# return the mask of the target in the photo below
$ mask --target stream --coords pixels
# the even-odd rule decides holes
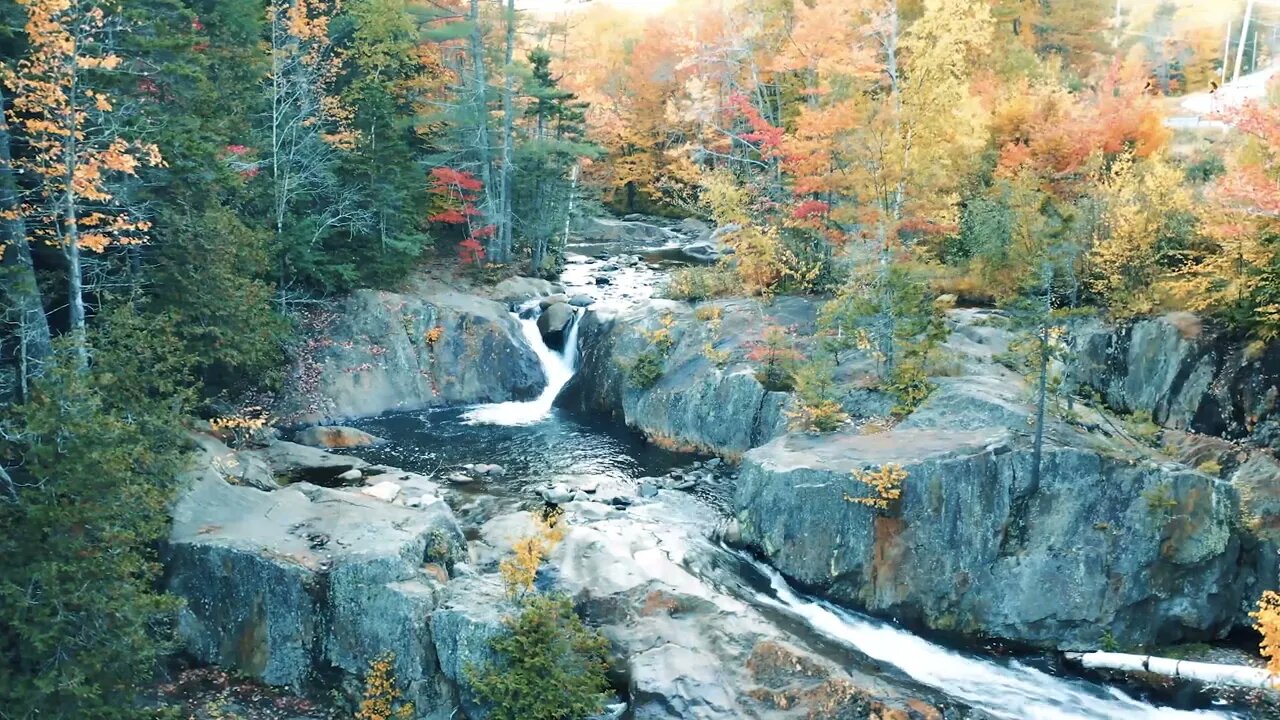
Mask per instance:
[[[665,490],[658,499],[673,520],[661,526],[661,533],[683,533],[681,540],[689,549],[683,560],[684,568],[711,588],[753,608],[795,642],[848,667],[944,698],[954,705],[978,711],[977,716],[1016,720],[1141,720],[1147,718],[1246,718],[1230,709],[1178,709],[1158,706],[1100,682],[1051,674],[1020,660],[984,654],[978,649],[946,648],[884,621],[804,595],[771,568],[752,557],[712,540],[733,489],[731,476],[721,481],[697,488],[688,503],[689,494]],[[467,463],[498,463],[506,468],[505,480],[450,489],[448,498],[473,540],[474,529],[492,517],[541,504],[536,490],[551,483],[633,489],[642,478],[659,476],[702,459],[665,451],[647,444],[642,437],[609,421],[575,414],[553,406],[556,395],[574,373],[577,348],[576,320],[562,355],[546,348],[536,328],[536,301],[516,314],[523,332],[537,353],[549,380],[546,390],[535,400],[381,416],[361,422],[360,427],[391,442],[363,454],[367,459],[426,474]],[[564,278],[570,294],[587,292],[603,303],[634,303],[649,296],[662,274],[656,260],[618,269],[604,288],[594,284],[604,259],[573,255]]]

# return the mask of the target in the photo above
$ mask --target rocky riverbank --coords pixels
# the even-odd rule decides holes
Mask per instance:
[[[234,450],[205,435],[197,467],[188,475],[165,556],[169,589],[186,602],[177,629],[186,649],[198,660],[228,668],[265,683],[307,693],[336,688],[355,694],[371,661],[391,651],[396,675],[417,709],[415,718],[485,717],[465,670],[493,659],[487,642],[503,629],[503,617],[515,611],[497,574],[497,565],[517,540],[535,531],[530,510],[504,511],[466,529],[449,506],[466,500],[454,492],[476,480],[445,481],[277,440],[261,448]],[[629,702],[631,717],[651,720],[844,717],[925,718],[938,716],[925,690],[878,679],[838,665],[798,643],[751,608],[690,570],[710,556],[705,513],[692,511],[680,491],[597,487],[562,505],[565,536],[540,574],[548,588],[570,595],[581,612],[609,638],[619,702]],[[229,468],[258,468],[262,476],[251,484]],[[501,468],[475,470],[494,479]]]
[[[1041,473],[1033,473],[1033,402],[1027,380],[1003,364],[1012,336],[998,312],[954,310],[934,393],[907,417],[890,417],[895,400],[876,386],[868,357],[844,357],[834,376],[849,424],[821,436],[792,430],[793,395],[766,388],[757,376],[763,327],[786,327],[797,339],[795,351],[812,355],[819,301],[807,298],[733,299],[693,304],[651,298],[662,259],[644,249],[620,260],[574,255],[561,285],[517,277],[487,291],[492,300],[437,287],[404,294],[361,291],[316,316],[281,406],[287,422],[306,424],[444,406],[532,398],[546,381],[535,344],[578,339],[579,367],[556,404],[642,433],[652,446],[721,456],[654,472],[600,474],[607,443],[570,462],[538,460],[551,430],[503,435],[516,468],[481,434],[423,435],[418,417],[398,449],[393,423],[305,429],[295,439],[235,450],[206,435],[182,495],[166,557],[169,588],[186,601],[178,631],[192,656],[298,692],[339,688],[352,697],[369,662],[389,651],[419,718],[485,717],[465,669],[492,659],[488,644],[514,609],[497,576],[498,564],[547,502],[564,509],[565,536],[539,576],[539,587],[566,593],[611,642],[613,689],[635,718],[982,717],[982,691],[947,695],[945,683],[880,672],[863,649],[850,655],[796,629],[805,623],[846,622],[829,610],[789,606],[743,584],[751,563],[708,540],[712,535],[751,550],[805,589],[843,605],[959,636],[1075,650],[1213,640],[1250,624],[1246,614],[1261,591],[1280,586],[1276,563],[1280,522],[1280,464],[1275,457],[1276,348],[1240,348],[1179,316],[1122,327],[1085,326],[1046,431]],[[598,227],[601,243],[626,249],[658,241],[679,251],[695,228],[615,220]],[[893,467],[889,493],[857,478]],[[575,451],[588,441],[573,425],[560,430]],[[357,447],[384,465],[325,451]],[[455,467],[416,461],[432,455],[462,458]],[[1102,703],[1099,716],[1122,717],[1127,706]],[[527,303],[542,322],[509,313]]]
[[[1012,338],[997,314],[954,310],[946,350],[948,372],[930,398],[906,418],[889,418],[891,404],[854,360],[839,370],[843,405],[853,422],[834,434],[793,433],[786,425],[790,394],[765,391],[747,360],[765,325],[789,326],[801,337],[812,333],[815,301],[782,297],[772,303],[738,300],[700,303],[657,301],[623,312],[592,312],[583,322],[583,367],[563,400],[572,407],[605,411],[664,445],[710,451],[743,462],[734,505],[741,539],[786,575],[831,599],[934,629],[1040,646],[1079,649],[1118,644],[1126,647],[1218,638],[1250,624],[1246,613],[1263,590],[1277,586],[1276,515],[1280,476],[1269,448],[1243,446],[1199,432],[1266,443],[1275,420],[1276,364],[1266,361],[1277,349],[1230,350],[1222,338],[1186,336],[1185,318],[1150,319],[1125,328],[1091,327],[1079,334],[1080,358],[1067,372],[1074,393],[1095,389],[1049,420],[1041,477],[1032,479],[1033,396],[1027,381],[998,362]],[[901,467],[900,497],[877,508],[873,489],[852,474],[888,466]],[[642,384],[629,368],[654,348],[656,332],[664,333],[660,377]]]

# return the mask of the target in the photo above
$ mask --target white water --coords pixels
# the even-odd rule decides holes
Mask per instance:
[[[1234,714],[1210,711],[1186,711],[1155,707],[1117,690],[1056,677],[1016,662],[999,663],[948,650],[893,626],[866,619],[827,603],[801,598],[773,568],[752,560],[759,571],[769,577],[777,599],[761,596],[761,600],[801,619],[819,633],[848,646],[869,657],[894,666],[913,679],[995,717],[1010,720],[1168,720],[1193,718],[1200,720],[1238,718]]]
[[[526,340],[537,356],[547,380],[547,385],[536,399],[528,401],[516,401],[476,406],[465,413],[462,420],[469,424],[484,424],[510,426],[521,426],[537,424],[551,413],[553,402],[560,391],[572,377],[576,369],[578,334],[582,311],[577,311],[565,339],[563,356],[546,346],[537,327],[537,315],[521,319],[519,312],[514,313]],[[532,307],[537,308],[537,301],[532,301]],[[520,309],[530,309],[529,304]]]

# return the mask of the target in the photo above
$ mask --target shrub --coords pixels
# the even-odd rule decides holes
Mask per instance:
[[[742,294],[741,283],[733,272],[720,266],[687,268],[675,270],[671,275],[665,294],[669,299],[688,301],[699,301]]]
[[[714,365],[719,368],[724,368],[730,361],[733,354],[729,351],[716,349],[713,343],[709,342],[704,344],[703,355]]]
[[[466,673],[477,694],[489,708],[492,720],[578,720],[601,712],[608,696],[607,665],[607,640],[597,631],[585,626],[575,613],[569,599],[562,596],[530,595],[524,599],[520,613],[506,620],[506,631],[491,642],[498,661],[482,668],[468,667]]]
[[[855,480],[869,488],[875,494],[870,497],[856,497],[845,494],[844,500],[882,510],[888,510],[893,503],[900,499],[902,481],[908,477],[908,473],[899,465],[890,463],[873,470],[853,470],[852,474]]]
[[[752,348],[748,354],[748,360],[760,364],[755,377],[767,391],[791,391],[794,387],[794,372],[796,365],[802,357],[795,348],[792,334],[780,326],[769,326],[764,330],[761,340],[752,344]]]
[[[543,560],[564,536],[563,528],[557,526],[558,515],[548,518],[536,518],[535,522],[537,526],[534,534],[519,540],[513,545],[513,557],[505,559],[499,564],[499,570],[504,582],[508,595],[513,598],[533,590],[537,572]]]
[[[1196,469],[1201,472],[1213,476],[1219,476],[1222,472],[1222,466],[1217,460],[1211,459],[1198,465]]]
[[[891,413],[898,417],[904,417],[914,412],[933,391],[935,386],[930,380],[922,362],[915,360],[905,360],[893,368],[883,388],[894,396],[897,402]]]
[[[705,322],[718,327],[722,320],[723,316],[723,309],[715,305],[705,305],[698,307],[695,311],[695,318],[701,322]]]
[[[849,417],[840,404],[833,400],[826,400],[813,404],[801,402],[797,409],[789,414],[793,428],[814,432],[822,433],[835,431],[846,423]]]
[[[365,680],[364,696],[355,715],[355,720],[410,720],[413,716],[414,704],[401,701],[402,694],[397,682],[394,670],[394,653],[387,652],[372,661]]]
[[[797,409],[789,414],[792,426],[797,429],[819,432],[832,432],[848,421],[848,416],[836,398],[836,388],[833,376],[834,368],[832,364],[823,360],[816,360],[801,364],[793,375],[799,403]]]
[[[631,384],[641,389],[647,389],[653,387],[663,376],[665,369],[665,355],[654,349],[649,349],[639,355],[626,366],[626,377]]]
[[[1267,661],[1267,669],[1273,676],[1280,675],[1280,595],[1273,591],[1265,591],[1258,602],[1256,611],[1250,613],[1250,617],[1255,621],[1254,627],[1261,637],[1259,645],[1260,653]]]

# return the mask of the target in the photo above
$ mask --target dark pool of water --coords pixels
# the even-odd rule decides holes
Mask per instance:
[[[648,444],[640,434],[621,428],[611,420],[577,414],[557,407],[548,418],[536,425],[516,426],[468,424],[463,421],[464,407],[386,415],[360,422],[358,427],[388,440],[388,444],[361,452],[363,459],[426,474],[470,463],[501,464],[507,471],[502,487],[510,491],[528,491],[563,477],[634,483],[636,478],[661,475],[696,459],[689,455],[670,452]],[[490,484],[488,493],[497,489]]]

